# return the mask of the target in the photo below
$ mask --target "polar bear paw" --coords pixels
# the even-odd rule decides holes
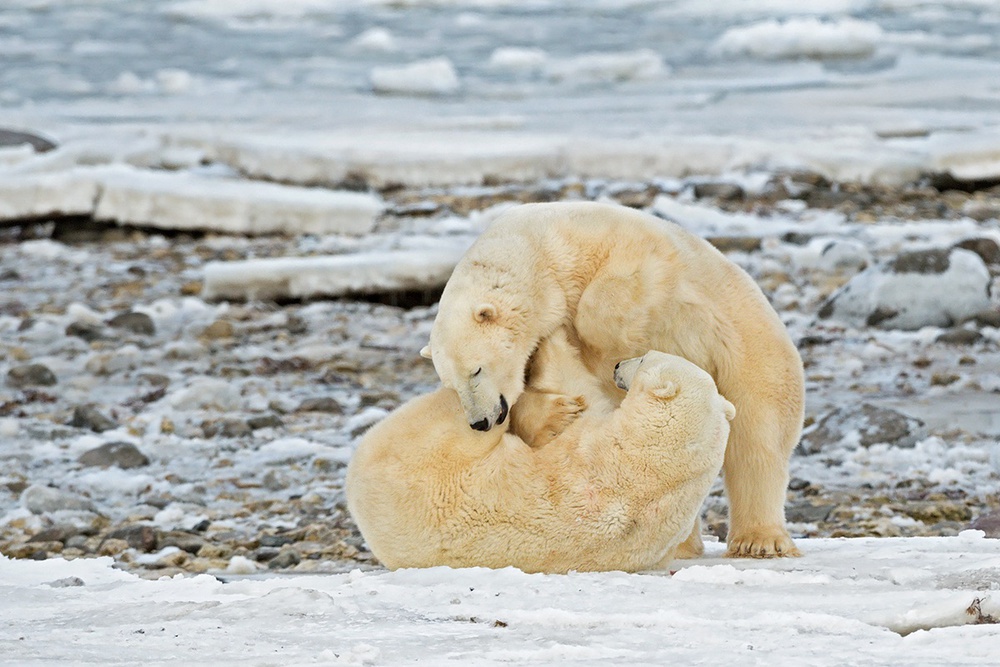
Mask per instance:
[[[763,526],[731,534],[727,540],[727,557],[742,558],[764,558],[797,557],[802,555],[785,529],[778,526]]]
[[[523,393],[512,411],[512,431],[533,448],[541,447],[559,435],[574,422],[587,409],[587,402],[584,397],[533,391]]]

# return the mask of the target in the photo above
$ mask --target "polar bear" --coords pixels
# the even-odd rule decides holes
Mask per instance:
[[[628,392],[617,409],[608,412],[592,406],[541,448],[531,448],[504,425],[488,431],[470,429],[457,394],[446,387],[407,402],[366,434],[348,466],[346,485],[348,507],[373,553],[389,568],[443,566],[517,567],[527,572],[549,572],[658,569],[668,566],[678,545],[691,533],[704,499],[721,468],[734,407],[719,394],[710,375],[680,357],[654,351],[620,364],[615,373],[616,383]],[[589,373],[578,359],[566,361]],[[563,349],[577,354],[568,343]]]
[[[667,221],[626,207],[592,202],[525,204],[502,213],[464,255],[445,287],[424,356],[431,358],[444,387],[456,390],[471,429],[486,431],[503,422],[525,389],[525,371],[540,342],[558,328],[568,328],[590,371],[598,378],[610,378],[616,361],[654,349],[681,356],[710,372],[721,391],[737,408],[725,457],[724,478],[730,507],[729,556],[767,557],[800,555],[785,527],[784,512],[789,457],[801,434],[804,406],[804,379],[801,359],[782,322],[752,278],[704,240]],[[682,551],[689,556],[703,552],[698,526]],[[623,395],[607,380],[601,390],[615,404]]]

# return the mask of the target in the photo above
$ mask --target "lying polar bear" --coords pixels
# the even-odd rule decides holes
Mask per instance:
[[[569,330],[588,368],[598,378],[611,378],[615,362],[655,349],[681,356],[710,372],[721,391],[737,408],[725,457],[724,476],[730,507],[728,555],[762,557],[799,555],[783,524],[789,457],[800,436],[804,409],[804,380],[801,359],[784,326],[752,278],[705,241],[670,223],[626,207],[588,202],[522,205],[511,209],[496,219],[463,257],[444,290],[428,346],[421,353],[431,358],[444,387],[456,390],[470,428],[485,431],[504,422],[525,388],[525,371],[539,344],[560,327]],[[700,554],[703,549],[697,526],[683,550],[687,556]],[[613,404],[621,400],[621,393],[608,379],[600,390]]]
[[[346,483],[348,506],[372,552],[389,568],[439,566],[517,567],[527,572],[552,572],[612,570],[633,571],[666,567],[696,521],[703,501],[720,470],[734,407],[720,395],[710,375],[680,357],[654,351],[620,364],[613,377],[627,393],[619,408],[609,411],[592,406],[543,447],[532,448],[502,427],[488,431],[470,430],[456,392],[445,388],[409,401],[367,432],[348,467]],[[545,352],[550,359],[562,354],[561,371],[574,364],[586,373],[571,346],[557,343],[563,350]]]

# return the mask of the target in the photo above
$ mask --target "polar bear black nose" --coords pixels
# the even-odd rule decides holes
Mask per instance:
[[[471,428],[478,431],[489,431],[491,427],[489,420],[485,418],[481,420],[474,423],[470,424]]]

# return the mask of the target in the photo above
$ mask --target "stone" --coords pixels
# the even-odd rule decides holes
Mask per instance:
[[[98,433],[117,428],[118,424],[114,421],[100,412],[94,405],[79,405],[74,408],[73,416],[68,425],[80,428],[85,428]]]
[[[926,250],[901,253],[889,262],[872,266],[859,273],[829,297],[817,312],[821,319],[832,319],[854,326],[875,326],[887,329],[915,330],[927,326],[947,327],[966,320],[990,308],[989,288],[992,279],[988,269],[979,255],[961,248],[946,250]]]
[[[967,526],[971,529],[980,530],[985,532],[987,538],[1000,539],[1000,510],[994,510],[980,515]]]
[[[205,437],[215,437],[220,436],[234,438],[244,437],[252,435],[252,428],[246,421],[237,419],[223,419],[203,422],[201,427]]]
[[[82,465],[93,467],[102,467],[107,468],[112,466],[124,469],[143,467],[150,463],[149,459],[133,444],[126,442],[109,442],[81,454],[78,460]]]
[[[160,535],[159,548],[174,546],[188,553],[198,555],[203,547],[207,544],[206,540],[202,537],[196,534],[184,531],[170,531]]]
[[[759,251],[762,246],[762,238],[754,236],[712,236],[705,239],[721,252],[725,253],[736,252],[750,253]]]
[[[737,184],[721,182],[714,182],[710,183],[698,183],[694,185],[693,189],[695,197],[700,199],[705,198],[715,198],[728,201],[740,199],[745,195],[743,188]]]
[[[158,531],[152,526],[141,524],[126,526],[110,532],[106,535],[105,543],[109,541],[124,541],[128,546],[147,553],[156,551],[159,546],[159,541],[160,537]],[[99,550],[103,554],[103,546]]]
[[[278,554],[268,561],[268,569],[282,569],[295,566],[301,562],[301,555],[295,548],[281,548]]]
[[[52,588],[57,588],[78,587],[85,586],[85,582],[81,578],[74,576],[61,578],[45,584]]]
[[[7,384],[15,388],[19,388],[39,386],[53,386],[57,384],[57,379],[54,373],[46,366],[42,364],[37,363],[15,366],[9,370],[7,376]]]
[[[966,239],[957,243],[953,247],[965,249],[974,252],[980,256],[986,264],[1000,264],[1000,245],[994,240],[990,238],[981,237]]]
[[[203,330],[200,337],[209,340],[219,340],[233,338],[234,334],[234,327],[232,323],[224,320],[217,320]]]
[[[971,345],[980,341],[983,339],[983,335],[979,332],[973,329],[952,329],[941,334],[936,338],[936,342],[939,343],[954,345]]]
[[[912,448],[926,433],[924,422],[893,409],[862,403],[860,407],[838,408],[823,416],[814,427],[806,432],[797,448],[799,452],[807,455],[820,453],[830,446],[842,442],[851,432],[859,432],[859,445],[865,448],[882,442],[899,448]]]
[[[65,330],[66,335],[77,337],[87,342],[93,342],[105,338],[103,326],[98,323],[76,321],[68,325]]]
[[[298,412],[323,412],[338,415],[343,414],[344,410],[342,405],[335,399],[331,397],[317,397],[303,400],[297,409]]]
[[[276,415],[270,414],[272,415],[265,415],[249,418],[246,422],[247,426],[252,430],[256,430],[266,428],[277,428],[283,426],[283,421]]]
[[[94,505],[90,500],[76,494],[51,487],[39,485],[31,485],[21,495],[21,502],[32,514],[42,514],[65,510],[75,510],[94,511]]]
[[[106,556],[116,556],[121,554],[131,548],[128,542],[122,539],[107,539],[101,543],[97,551],[99,555]]]
[[[803,523],[816,523],[826,521],[837,505],[833,504],[800,502],[800,503],[789,504],[786,509],[786,517],[788,521]]]
[[[72,524],[56,524],[33,535],[28,542],[60,542],[65,544],[71,537],[77,536],[81,533],[81,529]]]
[[[151,336],[155,334],[155,325],[151,317],[145,313],[135,312],[128,312],[117,315],[106,323],[113,328],[124,330],[140,335],[147,336]]]
[[[964,504],[938,501],[911,501],[896,508],[899,512],[927,524],[937,524],[950,521],[967,522],[971,519],[972,513],[971,509]]]
[[[1000,328],[1000,309],[988,309],[978,313],[973,316],[973,321],[979,326],[988,326],[998,328]]]

